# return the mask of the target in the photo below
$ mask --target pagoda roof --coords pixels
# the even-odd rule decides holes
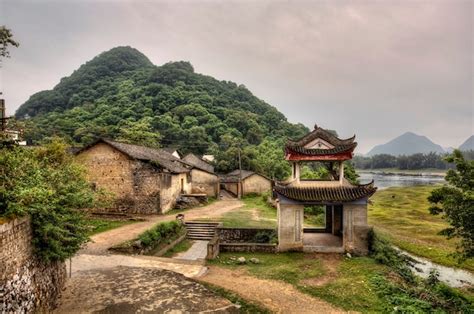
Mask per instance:
[[[308,186],[304,187],[300,186],[275,186],[274,191],[280,195],[292,200],[304,202],[331,203],[350,202],[370,197],[375,193],[377,189],[373,184],[373,181],[363,185],[346,185],[326,187]]]
[[[340,139],[332,132],[315,125],[314,130],[297,140],[288,140],[285,147],[286,157],[287,160],[347,160],[352,158],[352,153],[358,143],[354,141],[356,136],[346,139]],[[316,148],[311,144],[318,140],[323,141],[324,145]]]

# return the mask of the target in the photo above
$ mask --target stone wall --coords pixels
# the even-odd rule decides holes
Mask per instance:
[[[270,237],[274,234],[276,235],[276,229],[264,228],[234,228],[218,227],[216,230],[219,237],[220,243],[252,243],[256,242],[256,237],[259,233],[261,235],[264,234]]]
[[[0,225],[0,313],[21,313],[44,312],[54,308],[66,281],[66,268],[64,263],[57,262],[46,264],[35,257],[33,253],[33,248],[31,244],[32,234],[30,222],[28,218],[16,219]]]
[[[272,187],[271,181],[266,178],[262,176],[257,174],[253,174],[243,180],[243,195],[254,194],[261,194],[265,192],[270,191]]]
[[[303,249],[303,227],[302,229],[304,218],[304,206],[297,204],[284,204],[279,201],[277,205],[278,211],[278,237],[279,243],[278,250],[283,252],[284,251],[298,251]]]
[[[217,197],[219,193],[219,179],[217,175],[206,172],[196,168],[191,171],[192,188],[191,193],[201,194],[202,193],[208,196],[213,197]]]
[[[177,174],[165,173],[148,163],[131,159],[126,155],[105,143],[99,143],[76,155],[77,161],[86,166],[86,174],[88,179],[95,187],[103,189],[114,194],[116,201],[114,206],[101,210],[109,212],[121,212],[143,214],[151,214],[164,213],[173,208],[182,189],[188,194],[191,190],[191,186],[186,174]],[[183,187],[181,187],[181,178],[183,181]]]
[[[165,213],[172,209],[175,205],[177,200],[181,193],[188,194],[191,190],[191,184],[188,179],[188,173],[182,173],[180,174],[168,174],[171,178],[170,185],[162,188],[160,192],[160,201],[161,213]]]
[[[366,255],[368,252],[368,248],[367,235],[370,228],[367,224],[367,204],[345,204],[344,206],[343,213],[344,217],[343,218],[344,224],[343,237],[344,247],[345,251],[360,255]]]

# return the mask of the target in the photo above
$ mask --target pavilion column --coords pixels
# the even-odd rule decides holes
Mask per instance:
[[[277,202],[278,235],[278,251],[282,252],[286,251],[303,250],[303,231],[304,209],[304,205],[298,204],[288,204]]]
[[[339,166],[339,181],[341,185],[343,184],[344,174],[344,166],[343,161],[340,161]]]

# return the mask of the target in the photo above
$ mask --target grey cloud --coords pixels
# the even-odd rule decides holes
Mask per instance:
[[[278,108],[293,122],[301,122],[309,126],[317,123],[336,130],[345,137],[357,133],[361,152],[368,151],[371,147],[409,130],[425,135],[444,146],[456,146],[473,133],[473,98],[472,1],[394,1],[390,2],[368,1],[268,2],[232,1],[170,2],[134,1],[72,1],[64,2],[3,0],[0,17],[13,29],[21,45],[4,64],[2,73],[5,96],[13,111],[34,92],[53,87],[62,76],[68,75],[82,63],[103,51],[118,45],[131,45],[144,53],[157,65],[173,60],[189,60],[198,72],[244,84],[258,96]]]

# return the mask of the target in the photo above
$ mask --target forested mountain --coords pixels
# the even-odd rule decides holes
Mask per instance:
[[[98,137],[104,137],[153,144],[158,140],[161,146],[173,146],[181,148],[185,152],[190,151],[198,154],[207,153],[218,155],[220,163],[217,168],[222,171],[232,170],[236,165],[236,151],[239,146],[244,148],[243,159],[244,166],[255,168],[251,163],[256,159],[255,153],[263,149],[262,154],[267,154],[264,148],[275,149],[275,142],[281,143],[284,137],[299,137],[308,131],[304,125],[289,123],[284,115],[275,108],[254,96],[245,86],[228,81],[219,81],[209,76],[196,73],[189,62],[172,62],[156,67],[139,51],[130,47],[117,47],[101,54],[83,65],[68,77],[62,79],[52,90],[42,91],[33,95],[16,112],[17,119],[27,119],[26,139],[34,143],[53,135],[64,137],[75,144],[86,144]],[[272,138],[272,144],[267,141],[261,145],[266,138]]]
[[[474,150],[474,135],[473,135],[469,137],[464,143],[459,146],[459,150],[463,151],[467,151]]]
[[[441,154],[444,153],[444,149],[441,146],[434,143],[429,139],[427,137],[418,135],[411,132],[407,132],[402,135],[392,140],[385,144],[375,146],[375,147],[366,154],[369,156],[380,154],[387,154],[395,156],[404,155],[410,155],[418,153],[427,154],[432,152]]]

